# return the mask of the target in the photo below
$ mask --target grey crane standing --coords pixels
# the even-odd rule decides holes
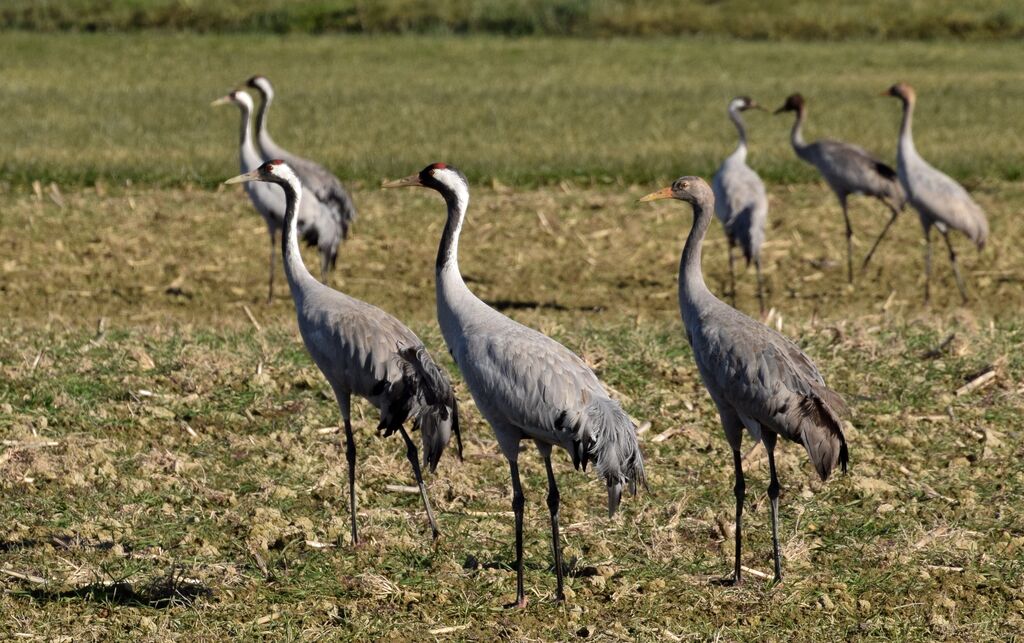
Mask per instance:
[[[712,185],[715,196],[715,213],[724,226],[729,246],[730,287],[732,299],[735,306],[734,248],[737,244],[741,247],[748,266],[753,261],[756,270],[757,290],[760,312],[765,312],[761,267],[760,250],[765,238],[764,230],[768,211],[768,201],[764,184],[756,172],[745,163],[748,151],[745,127],[739,112],[751,109],[764,109],[749,97],[741,96],[730,101],[727,113],[738,131],[739,141],[736,150],[723,161],[713,179]]]
[[[258,91],[261,96],[261,103],[257,114],[256,133],[263,160],[281,159],[287,162],[300,179],[309,197],[326,210],[334,224],[332,240],[336,241],[335,254],[322,263],[321,269],[325,273],[335,265],[338,244],[348,237],[349,229],[356,219],[356,211],[350,196],[337,177],[324,167],[311,160],[303,158],[288,152],[275,143],[270,134],[267,125],[268,111],[274,96],[274,90],[268,79],[262,76],[253,76],[245,84]]]
[[[926,242],[924,299],[928,303],[930,295],[931,257],[931,227],[936,227],[944,238],[957,285],[964,303],[968,301],[967,293],[958,266],[954,249],[948,235],[950,229],[960,230],[981,250],[985,245],[989,231],[988,222],[984,213],[961,185],[926,162],[918,153],[913,142],[912,121],[916,95],[912,87],[904,82],[894,85],[883,94],[899,98],[903,107],[903,113],[898,145],[897,162],[899,178],[911,204],[917,211],[923,227]]]
[[[754,440],[764,444],[768,459],[770,478],[768,493],[771,504],[775,581],[781,580],[781,564],[778,537],[778,500],[780,488],[775,466],[774,451],[779,436],[804,445],[821,480],[826,480],[838,462],[846,471],[848,452],[840,418],[847,406],[839,395],[827,387],[815,365],[794,343],[768,327],[750,318],[716,298],[705,285],[701,270],[701,246],[712,216],[714,196],[706,182],[699,177],[687,176],[676,180],[671,186],[642,197],[642,202],[673,198],[691,203],[695,219],[682,252],[679,271],[679,299],[681,315],[700,375],[718,410],[726,437],[732,449],[735,474],[736,519],[734,583],[741,582],[741,525],[745,486],[740,449],[744,426]]]
[[[283,187],[287,205],[282,241],[285,271],[296,308],[299,329],[307,350],[333,389],[344,423],[348,472],[352,542],[358,543],[356,519],[355,474],[356,451],[350,416],[350,400],[353,393],[366,399],[381,411],[378,428],[386,437],[397,431],[405,441],[407,457],[412,467],[434,538],[439,534],[422,477],[416,447],[403,425],[408,419],[421,434],[424,465],[434,470],[453,433],[456,438],[460,460],[462,453],[456,398],[447,375],[433,360],[418,337],[398,320],[378,308],[344,294],[316,281],[303,264],[297,240],[296,214],[302,195],[301,182],[288,165],[279,159],[265,163],[254,170],[231,179],[227,183],[258,181],[275,183]]]
[[[876,249],[902,210],[906,200],[895,170],[858,146],[838,141],[823,139],[810,143],[805,143],[802,134],[802,128],[806,115],[805,101],[800,94],[791,94],[775,114],[795,110],[796,117],[791,133],[791,144],[799,158],[816,167],[838,199],[843,212],[846,232],[848,280],[853,282],[852,253],[852,239],[853,233],[848,214],[847,199],[852,194],[861,194],[877,198],[891,210],[891,216],[866,256],[861,269],[866,268]]]
[[[257,211],[262,217],[267,225],[270,243],[268,293],[267,302],[272,302],[275,270],[276,235],[283,228],[286,208],[285,194],[280,190],[269,184],[254,181],[245,183],[245,190]],[[214,106],[233,104],[239,107],[241,114],[239,149],[240,168],[243,173],[257,168],[263,162],[253,143],[251,128],[252,98],[244,91],[234,91],[210,103]],[[302,200],[297,217],[298,229],[307,245],[317,245],[323,242],[318,248],[322,258],[336,255],[336,247],[332,248],[330,242],[331,234],[320,229],[326,224],[330,228],[330,222],[324,217],[320,208],[308,200]]]
[[[607,484],[609,514],[616,512],[624,486],[635,492],[637,484],[645,484],[644,470],[634,425],[617,401],[612,399],[591,369],[579,357],[549,337],[516,322],[488,306],[467,288],[458,266],[458,243],[469,200],[468,182],[456,168],[438,162],[406,178],[382,184],[385,188],[419,186],[439,191],[447,205],[447,218],[436,259],[436,289],[439,325],[447,345],[479,409],[494,430],[500,447],[509,464],[513,491],[512,505],[515,515],[517,589],[516,606],[526,606],[523,582],[523,514],[525,501],[520,479],[518,461],[522,440],[533,440],[544,460],[548,479],[547,502],[551,518],[552,546],[557,583],[556,600],[564,600],[562,563],[558,520],[560,499],[551,462],[552,446],[559,446],[568,451],[575,467],[585,469],[590,461]]]

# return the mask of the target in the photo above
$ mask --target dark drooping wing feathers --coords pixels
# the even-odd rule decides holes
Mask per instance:
[[[453,432],[456,439],[459,459],[464,457],[458,419],[457,403],[451,383],[446,373],[438,367],[424,347],[420,345],[399,350],[397,356],[403,377],[399,382],[392,384],[392,394],[402,401],[398,406],[404,412],[392,414],[387,420],[383,415],[378,430],[384,430],[386,435],[392,433],[408,418],[412,418],[414,430],[420,430],[424,450],[423,457],[424,463],[433,473]]]
[[[889,180],[894,181],[898,181],[898,175],[895,169],[888,165],[878,160],[873,160],[875,169],[880,175]]]
[[[556,417],[555,429],[574,436],[569,451],[574,467],[585,471],[591,461],[596,462],[600,475],[605,478],[609,491],[609,515],[614,514],[620,502],[623,486],[628,484],[630,492],[635,495],[638,484],[647,487],[643,462],[636,438],[636,427],[616,400],[602,396],[594,396],[585,406],[582,413],[573,416],[564,410]]]
[[[714,397],[724,401],[737,412],[749,427],[752,422],[804,446],[819,476],[825,480],[838,462],[845,471],[848,455],[841,419],[849,410],[841,397],[826,386],[821,375],[809,358],[793,343],[773,330],[719,303],[730,312],[716,326],[703,328],[694,351],[701,373]]]
[[[848,143],[826,139],[822,139],[808,145],[804,149],[808,160],[817,167],[834,191],[852,194],[857,193],[872,196],[889,201],[896,210],[902,210],[906,201],[906,196],[898,180],[897,172],[890,166],[881,161],[861,147]]]
[[[404,350],[400,354],[413,368],[420,382],[418,389],[422,395],[421,406],[440,414],[440,420],[448,420],[450,408],[451,429],[456,439],[459,460],[463,460],[463,448],[458,418],[458,408],[451,382],[446,372],[437,365],[423,346]]]
[[[827,479],[837,462],[846,470],[847,452],[841,417],[849,412],[845,402],[839,395],[826,386],[821,375],[803,352],[797,347],[780,336],[786,343],[767,345],[759,356],[758,375],[762,381],[774,381],[775,385],[767,404],[768,420],[762,422],[782,435],[804,446],[821,480]]]
[[[756,226],[754,205],[749,205],[735,214],[727,228],[727,234],[731,237],[740,245],[746,262],[748,266],[756,254],[758,254],[764,238],[763,221],[759,230]]]

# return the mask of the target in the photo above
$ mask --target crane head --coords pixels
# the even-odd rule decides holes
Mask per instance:
[[[445,195],[456,195],[464,193],[468,194],[468,182],[465,176],[456,167],[442,163],[433,163],[417,173],[401,179],[383,182],[381,188],[414,187],[423,187],[433,189]]]
[[[264,97],[273,96],[273,89],[269,81],[265,76],[259,75],[254,75],[246,81],[245,86],[259,91]]]
[[[228,104],[235,104],[241,106],[246,106],[251,110],[253,105],[251,97],[247,93],[235,90],[226,95],[211,102],[211,106],[215,107]]]
[[[907,103],[914,103],[916,99],[916,94],[913,88],[908,84],[904,82],[900,82],[891,86],[888,90],[882,93],[883,96],[890,96],[898,98]]]
[[[803,110],[805,103],[802,95],[798,93],[794,93],[789,96],[781,107],[775,110],[774,114],[778,114],[789,111],[795,111],[799,112]]]
[[[283,160],[277,159],[265,162],[257,168],[249,172],[236,176],[225,181],[225,184],[230,184],[254,181],[270,182],[279,184],[288,183],[297,183],[298,180],[292,169]]]
[[[749,96],[740,96],[735,98],[730,102],[729,109],[732,110],[741,111],[740,112],[752,109],[759,109],[757,110],[768,111]]]
[[[702,178],[695,176],[685,176],[678,179],[670,186],[651,193],[641,198],[638,202],[647,202],[665,199],[676,199],[684,201],[696,206],[707,207],[713,203],[713,194],[711,188]]]

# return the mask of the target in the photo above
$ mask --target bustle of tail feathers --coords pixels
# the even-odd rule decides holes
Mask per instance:
[[[350,196],[341,187],[341,191],[333,189],[330,195],[330,206],[336,222],[340,227],[342,240],[347,240],[349,235],[349,231],[357,216],[355,208]]]
[[[987,220],[983,218],[982,220],[977,222],[977,227],[972,234],[969,235],[972,240],[975,244],[979,252],[984,250],[989,234],[989,228]]]
[[[887,164],[880,162],[875,162],[875,169],[881,177],[885,178],[886,184],[886,195],[891,202],[894,208],[898,211],[902,211],[906,205],[907,199],[906,195],[899,181],[897,171]]]
[[[407,380],[411,380],[408,417],[412,417],[414,429],[421,432],[424,465],[433,473],[453,433],[456,439],[459,460],[463,460],[463,453],[457,403],[449,378],[436,364],[423,346],[401,350],[399,354],[403,361],[403,368]]]
[[[891,181],[898,181],[898,174],[896,170],[887,164],[882,162],[875,162],[875,170],[883,177]]]
[[[827,480],[837,463],[841,466],[843,472],[847,472],[849,453],[843,430],[841,417],[848,414],[849,410],[841,396],[822,385],[816,388],[812,393],[802,398],[798,411],[800,415],[800,440],[807,451],[813,465],[822,480]]]
[[[577,437],[570,452],[575,467],[586,469],[587,464],[592,461],[598,473],[607,482],[609,516],[614,514],[620,502],[622,490],[627,486],[635,496],[637,485],[647,486],[642,455],[639,448],[635,426],[618,402],[606,397],[594,396],[573,423],[565,412],[558,419],[556,424],[573,431]]]

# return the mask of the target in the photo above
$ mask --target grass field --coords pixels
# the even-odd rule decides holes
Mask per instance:
[[[1011,45],[769,44],[711,40],[560,40],[46,35],[5,33],[0,45],[6,64],[0,107],[6,112],[0,217],[0,639],[48,640],[265,638],[269,639],[664,640],[1013,640],[1024,627],[1024,325],[1024,231],[1017,221],[1022,209],[1019,62]],[[944,255],[937,253],[933,306],[921,308],[921,227],[909,211],[894,228],[873,269],[853,286],[844,284],[842,220],[833,196],[791,157],[784,119],[752,114],[753,162],[770,180],[771,213],[764,262],[774,325],[799,342],[851,405],[851,472],[822,485],[796,445],[781,445],[783,584],[773,587],[751,576],[741,589],[714,585],[731,567],[732,475],[729,453],[678,321],[675,275],[690,212],[678,203],[637,206],[634,199],[683,172],[708,173],[735,142],[723,104],[740,91],[773,106],[795,87],[813,100],[810,133],[854,139],[891,156],[897,124],[896,104],[872,97],[897,77],[919,86],[918,149],[966,181],[990,217],[993,236],[981,255],[956,238],[974,302],[961,308]],[[352,177],[361,219],[341,255],[333,284],[406,320],[453,375],[463,410],[466,462],[446,457],[428,484],[444,537],[433,547],[399,441],[375,437],[372,408],[358,402],[360,549],[347,544],[344,466],[334,399],[302,347],[286,292],[264,306],[266,231],[241,191],[213,186],[235,172],[236,113],[208,109],[207,103],[256,70],[279,80],[275,137]],[[432,192],[376,190],[378,179],[405,175],[436,159],[457,162],[475,183],[459,261],[472,289],[508,314],[559,339],[591,363],[640,425],[651,486],[608,520],[603,485],[557,458],[570,600],[553,605],[543,465],[532,451],[524,459],[528,610],[501,610],[515,592],[508,468],[444,349],[434,317],[433,265],[444,205]],[[766,460],[757,450],[749,456],[744,564],[761,572],[771,570]],[[879,208],[860,198],[851,206],[859,255],[886,220]],[[725,241],[716,223],[705,249],[705,275],[717,294],[726,284]],[[752,273],[739,281],[739,309],[756,312]],[[424,66],[426,50],[449,67]],[[960,389],[991,370],[979,389]],[[311,57],[331,73],[311,71]]]
[[[877,95],[901,78],[916,85],[920,98],[915,133],[919,150],[935,164],[973,186],[987,179],[1017,180],[1024,175],[1024,144],[1018,118],[1024,90],[1018,81],[1024,68],[1018,44],[906,43],[777,44],[711,40],[583,40],[419,37],[395,38],[150,35],[50,35],[6,33],[0,44],[6,66],[0,108],[7,116],[0,140],[6,152],[0,164],[0,176],[20,185],[35,179],[90,186],[98,177],[107,181],[212,186],[237,169],[237,112],[207,105],[256,72],[276,81],[278,98],[270,121],[278,143],[326,163],[346,179],[376,185],[382,177],[403,174],[439,158],[463,167],[471,179],[525,185],[572,180],[619,183],[665,181],[685,170],[708,175],[735,144],[735,131],[724,115],[728,99],[745,92],[774,109],[793,91],[802,91],[810,105],[808,137],[828,136],[857,142],[891,160],[900,120],[897,102]],[[752,140],[751,164],[770,181],[804,182],[816,179],[813,170],[796,159],[787,143],[791,117],[753,113],[747,118]]]

